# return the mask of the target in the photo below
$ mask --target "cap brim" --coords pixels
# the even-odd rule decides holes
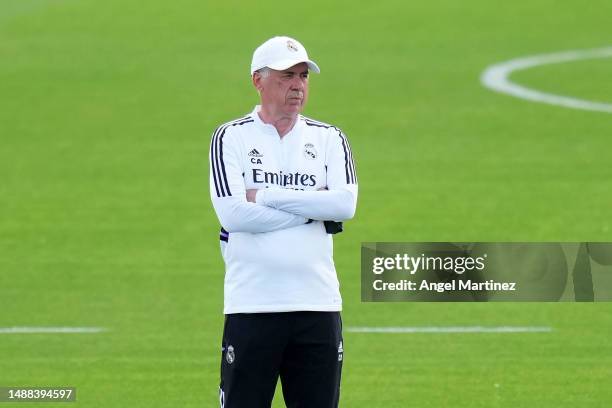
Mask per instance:
[[[318,66],[314,61],[308,60],[284,60],[276,63],[267,65],[267,67],[276,70],[284,70],[301,63],[307,63],[309,70],[318,74],[320,70]]]

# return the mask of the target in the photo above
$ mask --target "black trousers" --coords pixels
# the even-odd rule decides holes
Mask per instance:
[[[339,312],[287,312],[277,313],[226,314],[223,337],[222,348],[220,395],[221,408],[270,408],[278,379],[280,376],[284,400],[288,408],[338,408],[343,355],[342,332],[342,324]]]

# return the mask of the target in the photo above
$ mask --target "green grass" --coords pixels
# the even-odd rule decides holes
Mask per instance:
[[[559,95],[564,95],[591,101],[596,101],[608,103],[612,103],[612,85],[609,77],[612,70],[612,58],[598,59],[578,61],[564,64],[553,64],[519,72],[511,77],[515,82],[543,91]]]
[[[0,8],[0,326],[99,326],[111,329],[103,334],[61,335],[0,335],[0,385],[76,385],[80,407],[207,407],[216,405],[221,336],[223,267],[218,248],[218,224],[209,201],[207,152],[210,134],[218,124],[249,112],[258,99],[247,78],[252,50],[270,35],[287,34],[302,40],[323,72],[313,76],[307,115],[339,125],[349,135],[357,163],[360,186],[358,215],[335,240],[336,260],[342,286],[345,325],[544,325],[554,327],[553,333],[505,334],[346,334],[342,397],[343,407],[605,407],[612,398],[609,381],[612,376],[611,305],[604,304],[361,304],[359,282],[360,241],[611,241],[612,116],[533,103],[490,92],[479,85],[478,77],[486,65],[525,55],[602,46],[610,34],[611,2],[557,2],[550,0],[497,4],[482,1],[409,3],[387,1],[359,4],[351,2],[262,3],[248,7],[244,2],[150,1],[4,0]],[[610,103],[609,59],[552,65],[518,73],[513,79],[537,89]],[[283,406],[279,394],[274,407]]]

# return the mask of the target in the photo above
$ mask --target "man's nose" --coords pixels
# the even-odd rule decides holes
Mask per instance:
[[[302,78],[298,76],[297,76],[293,78],[291,84],[292,89],[303,90],[305,85],[305,80]]]

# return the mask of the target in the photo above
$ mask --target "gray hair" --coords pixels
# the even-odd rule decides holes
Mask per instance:
[[[267,67],[264,67],[256,71],[255,72],[260,74],[262,78],[265,78],[269,76],[271,71],[271,69]]]

